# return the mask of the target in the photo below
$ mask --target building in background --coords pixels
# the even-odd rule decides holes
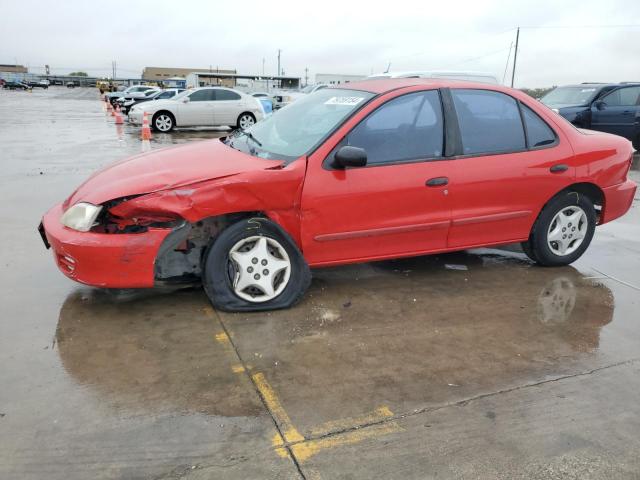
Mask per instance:
[[[28,69],[25,67],[21,65],[0,64],[0,72],[13,73],[20,73],[24,74],[28,73]]]
[[[241,90],[248,92],[259,91],[269,91],[281,89],[294,90],[300,87],[300,77],[278,76],[245,75],[233,73],[221,73],[205,71],[203,72],[193,72],[187,75],[186,82],[187,88],[207,86],[224,86]]]
[[[328,74],[318,73],[315,77],[315,83],[318,84],[336,85],[365,79],[368,76],[364,75],[359,75],[337,74]]]
[[[0,78],[6,81],[19,81],[28,80],[28,69],[22,65],[0,64]]]
[[[185,68],[163,67],[144,67],[142,74],[142,79],[146,81],[163,82],[177,77],[186,78],[191,72],[204,72],[228,74],[233,74],[237,73],[236,70],[223,69],[195,68]]]

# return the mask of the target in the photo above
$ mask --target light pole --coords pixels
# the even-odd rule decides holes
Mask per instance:
[[[516,67],[517,58],[519,42],[519,37],[520,27],[518,27],[517,30],[516,40],[515,44],[514,59],[512,73],[511,84],[511,88],[515,87],[514,86],[514,83]]]

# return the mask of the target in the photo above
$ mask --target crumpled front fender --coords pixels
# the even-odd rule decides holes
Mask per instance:
[[[299,204],[306,165],[304,161],[297,161],[283,168],[247,172],[151,193],[139,196],[121,203],[110,209],[110,214],[123,218],[173,214],[193,223],[203,219],[232,213],[247,212],[263,212],[281,226],[300,245]]]

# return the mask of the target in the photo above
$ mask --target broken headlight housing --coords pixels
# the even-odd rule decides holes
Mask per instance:
[[[89,203],[79,202],[67,209],[61,217],[60,221],[65,226],[72,229],[83,232],[89,231],[94,225],[99,214],[102,209],[102,206],[97,206]]]

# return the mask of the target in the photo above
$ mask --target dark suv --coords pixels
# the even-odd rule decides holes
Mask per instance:
[[[591,83],[582,83],[584,84],[558,87],[541,98],[541,102],[553,109],[565,118],[578,127],[602,131],[622,136],[632,141],[635,148],[640,150],[640,83],[603,84]]]

